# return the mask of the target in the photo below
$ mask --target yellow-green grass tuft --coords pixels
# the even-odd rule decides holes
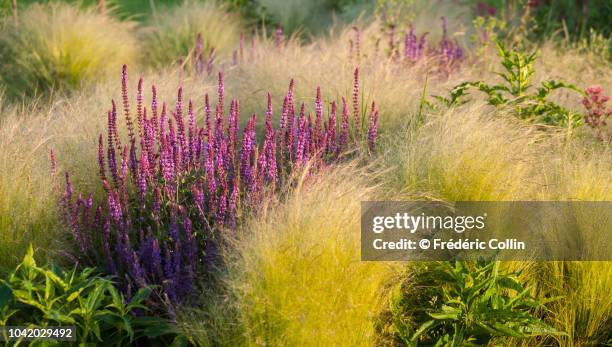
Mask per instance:
[[[270,208],[268,213],[247,223],[237,245],[236,258],[230,267],[229,284],[237,299],[237,306],[246,334],[246,345],[335,346],[371,346],[375,338],[373,323],[384,301],[383,286],[402,268],[394,263],[360,262],[360,201],[373,198],[373,188],[367,184],[368,177],[349,164],[332,170],[317,178],[309,178],[308,182],[300,184],[285,202]]]
[[[227,11],[225,7],[212,2],[201,3],[193,1],[186,1],[179,6],[167,10],[154,13],[147,26],[143,30],[145,49],[145,60],[149,66],[160,67],[169,65],[188,58],[190,52],[195,48],[198,34],[202,33],[203,47],[203,53],[207,56],[211,48],[214,48],[216,56],[226,53],[238,47],[240,33],[242,28],[240,17]]]
[[[504,117],[488,107],[477,103],[459,109],[452,109],[440,115],[432,114],[424,125],[411,134],[401,137],[397,141],[397,151],[390,151],[389,164],[397,163],[399,171],[394,179],[399,180],[398,186],[406,191],[428,194],[433,198],[449,201],[494,201],[517,200],[528,197],[534,188],[531,173],[539,164],[535,155],[542,146],[537,142],[541,135],[514,120],[510,116]]]
[[[0,33],[0,79],[10,97],[32,96],[69,91],[78,88],[84,83],[96,82],[115,73],[122,64],[134,65],[138,54],[137,41],[131,32],[132,24],[98,14],[93,8],[82,8],[61,3],[35,4],[21,11],[16,22],[10,17],[5,18]]]

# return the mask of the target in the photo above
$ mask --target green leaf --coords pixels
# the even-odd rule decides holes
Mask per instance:
[[[411,339],[412,342],[416,342],[420,337],[422,335],[428,331],[428,330],[432,329],[438,325],[440,324],[434,320],[429,320],[422,324],[415,332]]]
[[[146,288],[142,288],[138,290],[138,291],[132,298],[130,302],[131,303],[140,303],[140,302],[148,299],[152,291],[151,288],[147,287]]]
[[[34,251],[32,245],[30,244],[23,259],[21,264],[27,267],[31,267],[34,268],[36,267],[36,263],[34,257]]]

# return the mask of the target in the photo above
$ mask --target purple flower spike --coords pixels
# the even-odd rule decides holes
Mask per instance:
[[[275,33],[275,47],[280,47],[283,37],[283,28],[281,23],[279,22],[277,29]]]
[[[339,138],[338,149],[341,152],[347,149],[348,144],[349,122],[349,118],[348,109],[346,101],[343,96],[342,101],[342,113],[341,126]]]
[[[223,73],[219,71],[218,76],[218,105],[219,111],[221,115],[224,115],[224,97],[225,89],[224,84]]]
[[[272,96],[268,93],[263,138],[259,146],[256,139],[256,116],[252,114],[239,137],[240,103],[231,99],[228,114],[224,112],[225,96],[223,74],[219,73],[219,101],[212,115],[207,94],[204,99],[204,127],[198,127],[193,101],[189,99],[188,110],[184,110],[183,89],[179,87],[175,112],[167,111],[166,102],[160,103],[155,86],[151,87],[152,99],[149,113],[143,103],[143,80],[139,79],[134,113],[138,123],[138,133],[132,131],[127,90],[127,69],[122,74],[122,94],[125,120],[130,136],[129,143],[121,144],[117,122],[117,108],[114,100],[108,115],[107,139],[101,134],[98,138],[98,172],[106,197],[95,207],[92,195],[78,194],[75,202],[70,176],[66,173],[66,188],[60,201],[65,223],[69,229],[83,261],[102,258],[106,270],[115,275],[126,296],[148,284],[158,286],[160,297],[173,304],[182,304],[187,295],[192,292],[195,279],[218,260],[216,239],[211,235],[226,228],[236,228],[238,211],[257,212],[267,198],[283,192],[290,182],[285,181],[298,168],[305,168],[305,163],[312,162],[308,176],[336,158],[339,148],[348,149],[351,112],[344,97],[342,120],[339,126],[336,102],[331,102],[330,118],[325,120],[322,92],[318,87],[313,110],[307,110],[303,102],[296,117],[294,83],[292,79],[281,108],[279,130],[272,127],[273,105]],[[372,151],[377,135],[377,110],[373,104],[367,136],[367,144]],[[50,151],[52,174],[57,170],[55,153]],[[159,301],[154,307],[163,307]]]
[[[336,116],[337,110],[337,106],[334,100],[331,105],[331,108],[329,122],[329,127],[328,131],[327,140],[328,152],[333,155],[335,155],[337,151],[336,135],[337,127],[337,120]]]
[[[50,152],[50,165],[51,163],[50,171],[51,177],[55,177],[57,173],[57,164],[56,155],[53,149],[51,149]]]
[[[359,75],[359,68],[357,67],[354,71],[354,79],[352,99],[353,112],[355,132],[355,141],[358,142],[360,138],[361,120],[360,114],[359,99],[360,86]]]
[[[152,93],[151,110],[152,114],[151,119],[155,132],[156,135],[159,141],[159,133],[158,112],[158,108],[157,93],[155,85],[152,85],[151,89]]]
[[[370,121],[367,139],[368,145],[368,147],[371,152],[374,151],[377,137],[378,127],[378,110],[377,110],[374,102],[373,101],[370,116]]]
[[[122,70],[122,76],[121,91],[123,103],[124,113],[130,141],[135,142],[133,123],[131,118],[130,113],[129,99],[127,91],[127,65],[124,64]]]
[[[141,77],[138,82],[136,98],[137,122],[139,135],[142,139],[143,133],[143,103],[142,88],[143,80]]]

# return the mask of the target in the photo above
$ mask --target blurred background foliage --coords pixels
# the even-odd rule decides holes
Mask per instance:
[[[305,36],[324,33],[331,25],[350,22],[361,16],[380,15],[380,8],[408,8],[422,3],[431,6],[461,5],[475,10],[471,15],[476,16],[481,14],[483,8],[494,9],[494,14],[510,21],[517,21],[527,10],[530,15],[529,30],[532,38],[541,39],[555,35],[577,42],[581,40],[591,40],[594,32],[604,38],[609,38],[612,31],[610,20],[612,16],[612,1],[608,0],[436,0],[432,1],[414,0],[310,0],[306,1],[296,0],[224,0],[219,2],[225,3],[232,11],[240,12],[246,21],[258,29],[264,26],[271,32],[280,22],[287,33],[299,32]],[[163,0],[105,0],[106,7],[122,19],[144,21],[160,8],[180,5],[183,1]],[[35,3],[55,2],[53,0],[16,0],[19,8]],[[0,11],[10,13],[13,0],[0,0]],[[95,5],[99,0],[59,0],[63,2],[79,3],[85,6]],[[391,16],[396,13],[385,13]]]

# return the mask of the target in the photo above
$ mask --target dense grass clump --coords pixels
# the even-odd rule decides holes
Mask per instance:
[[[286,202],[271,206],[268,214],[247,224],[243,236],[239,237],[230,267],[229,284],[235,296],[241,324],[245,331],[246,345],[333,346],[371,346],[375,338],[373,322],[380,307],[384,302],[384,285],[400,268],[398,264],[381,262],[361,262],[359,242],[360,201],[374,198],[375,188],[367,182],[373,179],[352,165],[345,165],[331,170],[318,177],[300,177],[300,181],[309,181],[307,185],[300,183]]]
[[[94,82],[106,77],[116,70],[117,63],[134,63],[137,58],[137,42],[130,32],[131,25],[99,14],[92,8],[84,9],[60,3],[42,5],[35,4],[20,12],[16,21],[9,17],[5,17],[0,34],[0,82],[4,85],[9,96],[16,97],[29,96],[70,91],[87,82]]]
[[[146,61],[150,66],[161,67],[186,59],[191,51],[196,45],[198,34],[202,35],[202,51],[207,54],[212,50],[218,54],[225,53],[237,45],[241,29],[240,17],[226,11],[225,8],[212,2],[198,3],[191,1],[187,1],[180,6],[175,7],[167,11],[155,13],[150,20],[148,27],[144,29],[144,37]]]

